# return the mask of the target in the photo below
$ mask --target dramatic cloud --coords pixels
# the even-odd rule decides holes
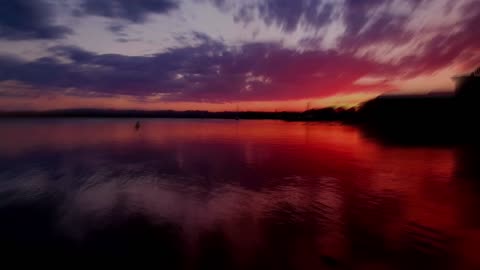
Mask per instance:
[[[118,19],[124,19],[136,23],[141,23],[146,21],[149,15],[154,14],[162,14],[167,13],[172,10],[178,8],[178,4],[176,0],[98,0],[82,0],[79,11],[80,15],[94,15]]]
[[[355,53],[359,57],[366,57],[383,62],[396,62],[404,60],[410,61],[409,57],[424,53],[431,48],[439,45],[442,40],[443,51],[450,49],[459,51],[463,50],[458,48],[466,45],[470,47],[478,44],[478,27],[480,11],[478,0],[459,0],[454,2],[446,0],[366,0],[362,1],[352,0],[300,0],[296,1],[282,0],[250,0],[239,3],[232,0],[210,0],[210,2],[224,12],[233,12],[237,21],[244,23],[254,23],[259,20],[279,28],[288,35],[295,31],[299,31],[303,37],[298,42],[298,48],[313,50],[332,49],[342,52]],[[462,41],[469,41],[469,45],[464,42],[461,46],[454,45]],[[451,56],[438,55],[438,57],[451,59]]]
[[[42,58],[32,62],[26,62],[16,58],[0,57],[0,70],[5,70],[0,75],[0,81],[16,81],[40,89],[61,91],[68,89],[77,93],[122,94],[142,97],[154,95],[161,96],[166,100],[187,101],[201,101],[216,102],[246,100],[268,100],[274,97],[281,100],[317,96],[325,96],[340,92],[348,92],[352,83],[369,72],[383,72],[388,68],[330,52],[310,52],[300,53],[272,44],[253,43],[234,48],[215,42],[208,42],[199,46],[171,50],[167,52],[150,56],[127,56],[108,54],[101,55],[85,51],[75,47],[56,47],[51,49],[55,57]]]
[[[34,43],[29,47],[16,49],[10,46],[0,59],[0,87],[7,84],[9,91],[2,91],[3,95],[29,96],[44,93],[59,93],[72,96],[95,97],[129,96],[139,100],[147,100],[220,103],[225,102],[298,100],[394,90],[409,81],[408,88],[397,90],[429,91],[429,85],[444,89],[451,89],[450,77],[479,65],[480,57],[480,7],[477,0],[317,0],[181,0],[69,0],[63,9],[57,4],[55,10],[63,14],[60,21],[75,26],[76,33],[63,40],[41,44],[38,50]],[[69,30],[58,26],[52,22],[53,9],[46,1],[8,1],[0,12],[8,15],[0,17],[0,38],[11,39],[63,37]],[[10,14],[19,14],[33,19],[24,21]],[[176,16],[153,17],[174,11]],[[425,84],[431,77],[442,83]],[[447,79],[438,80],[438,72]],[[71,16],[74,9],[80,17]],[[28,56],[23,56],[24,51],[31,52]]]
[[[284,0],[267,0],[258,3],[257,10],[260,18],[266,21],[267,24],[275,24],[284,30],[288,32],[296,30],[299,25],[313,25],[316,27],[320,27],[331,21],[334,14],[334,3],[327,1],[320,1],[300,0],[296,1]],[[240,8],[239,18],[246,20],[251,17],[246,10],[249,7]],[[249,6],[251,10],[253,6]]]
[[[9,0],[0,2],[0,39],[16,40],[31,39],[56,39],[61,38],[73,32],[69,28],[54,24],[53,19],[54,16],[52,6],[48,3],[42,0]]]
[[[318,28],[323,26],[333,20],[338,14],[336,7],[340,7],[342,1],[322,0],[315,1],[309,0],[265,0],[261,1],[249,0],[241,2],[232,0],[196,0],[209,2],[218,7],[224,11],[229,11],[234,10],[235,14],[235,19],[240,22],[247,23],[253,22],[257,17],[264,21],[269,25],[274,25],[287,32],[291,32],[302,26],[311,26]]]

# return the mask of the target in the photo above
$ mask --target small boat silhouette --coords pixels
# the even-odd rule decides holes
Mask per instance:
[[[138,130],[140,129],[140,123],[138,120],[135,125],[135,129]]]

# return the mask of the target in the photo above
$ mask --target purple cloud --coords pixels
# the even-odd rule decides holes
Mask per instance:
[[[224,0],[210,0],[208,1],[223,11],[228,11],[237,7],[235,15],[235,20],[239,22],[249,23],[255,20],[257,13],[259,18],[263,20],[268,25],[275,25],[287,32],[292,32],[302,25],[320,27],[332,20],[333,12],[333,4],[326,1],[297,0],[293,1],[289,0],[266,0],[254,2],[235,2]]]
[[[52,48],[53,56],[29,62],[17,58],[7,57],[0,58],[0,81],[17,81],[41,89],[52,91],[63,91],[67,89],[75,89],[86,93],[95,92],[112,95],[123,94],[141,97],[152,95],[163,95],[165,100],[218,102],[244,100],[284,100],[328,95],[339,92],[351,90],[352,83],[369,72],[384,72],[389,67],[331,52],[310,52],[300,53],[272,43],[250,43],[237,48],[232,48],[218,42],[211,41],[195,47],[173,49],[166,52],[149,56],[126,56],[114,54],[98,54],[67,46]]]
[[[167,49],[163,52],[151,55],[131,56],[116,54],[102,54],[71,46],[55,46],[50,48],[51,56],[29,61],[7,56],[0,57],[0,82],[15,81],[42,91],[59,91],[101,95],[123,94],[138,97],[161,96],[164,101],[205,101],[212,102],[286,100],[328,96],[339,93],[350,93],[367,89],[376,86],[356,84],[359,79],[369,77],[396,79],[413,78],[418,75],[436,71],[455,62],[477,65],[471,61],[479,58],[480,39],[477,25],[480,20],[480,8],[476,5],[463,5],[462,18],[451,15],[445,24],[440,17],[425,21],[433,25],[410,25],[426,9],[431,14],[429,2],[416,0],[402,1],[404,6],[398,8],[399,1],[388,0],[342,1],[341,11],[335,1],[303,1],[266,0],[235,5],[238,20],[248,21],[258,17],[268,24],[277,26],[287,34],[301,26],[321,28],[341,19],[345,27],[337,45],[328,51],[316,45],[323,40],[323,36],[306,37],[300,41],[301,48],[287,48],[276,42],[244,42],[235,46],[227,45],[203,33],[193,32],[189,35],[178,34],[175,38],[184,47]],[[85,12],[90,8],[90,14],[123,19],[136,23],[144,22],[149,14],[167,12],[177,7],[160,4],[172,1],[97,1],[87,8],[88,0],[83,0]],[[111,24],[111,30],[120,34],[118,42],[134,41],[123,34],[125,25]],[[233,8],[226,0],[214,0],[214,4],[225,10]],[[449,11],[447,6],[440,6],[439,13]],[[440,31],[450,29],[452,24],[458,31]],[[388,58],[396,57],[395,61]]]
[[[51,6],[48,2],[41,0],[37,0],[33,1],[29,0],[9,0],[0,2],[0,39],[15,40],[38,39],[58,39],[72,33],[72,30],[64,26],[56,25],[53,21],[54,13]]]
[[[94,15],[111,18],[127,20],[134,23],[142,23],[146,21],[149,15],[154,14],[164,14],[170,11],[178,8],[178,1],[174,0],[134,0],[136,1],[128,0],[81,0],[80,9],[77,13],[79,15]]]

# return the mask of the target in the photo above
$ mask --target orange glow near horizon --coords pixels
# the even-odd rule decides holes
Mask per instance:
[[[79,108],[116,109],[160,110],[171,110],[184,111],[188,110],[219,111],[234,111],[238,109],[242,111],[303,111],[309,108],[340,107],[354,107],[363,102],[382,94],[377,92],[361,92],[363,93],[340,94],[322,98],[276,101],[253,101],[218,103],[194,102],[167,102],[159,100],[138,100],[129,96],[103,97],[77,97],[62,95],[54,95],[38,97],[34,99],[13,98],[5,98],[0,100],[0,105],[4,111],[27,110],[39,110],[37,111]]]
[[[26,85],[11,81],[0,84],[0,94],[5,93],[0,100],[1,111],[10,111],[33,110],[38,111],[81,108],[90,109],[112,109],[159,110],[173,110],[180,111],[193,110],[210,111],[214,112],[221,111],[245,111],[304,111],[308,108],[343,107],[355,107],[362,103],[385,93],[409,94],[416,93],[421,94],[439,90],[450,91],[455,87],[451,78],[456,75],[465,73],[470,68],[459,65],[450,66],[432,73],[410,78],[397,79],[365,76],[360,78],[353,84],[353,88],[349,91],[342,89],[340,93],[324,96],[284,100],[275,100],[275,96],[269,101],[234,101],[221,103],[203,102],[166,101],[157,96],[148,96],[140,98],[135,96],[123,95],[106,96],[102,97],[76,95],[60,93],[38,93],[32,96],[8,95],[17,92],[33,93],[37,91]],[[322,88],[321,83],[318,88]],[[77,91],[80,95],[82,91]]]

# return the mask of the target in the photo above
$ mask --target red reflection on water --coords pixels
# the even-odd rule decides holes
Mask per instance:
[[[54,151],[72,158],[69,151],[85,153],[88,159],[98,159],[101,165],[92,177],[94,182],[84,189],[74,190],[61,224],[68,231],[87,236],[91,229],[79,226],[76,220],[90,220],[89,224],[105,224],[112,214],[145,216],[155,224],[165,220],[181,228],[190,264],[195,265],[206,257],[219,252],[228,258],[220,265],[228,268],[233,265],[240,269],[261,267],[303,269],[314,269],[335,265],[341,267],[394,269],[405,267],[473,267],[479,265],[472,251],[478,249],[478,226],[471,219],[479,205],[477,191],[465,187],[465,181],[455,173],[458,163],[456,149],[395,146],[388,146],[366,137],[358,128],[340,125],[309,123],[291,123],[271,121],[173,120],[144,120],[139,131],[134,130],[134,120],[52,120],[48,121],[2,124],[0,139],[1,158],[12,159],[34,152]],[[116,212],[120,202],[122,207],[121,214]]]

